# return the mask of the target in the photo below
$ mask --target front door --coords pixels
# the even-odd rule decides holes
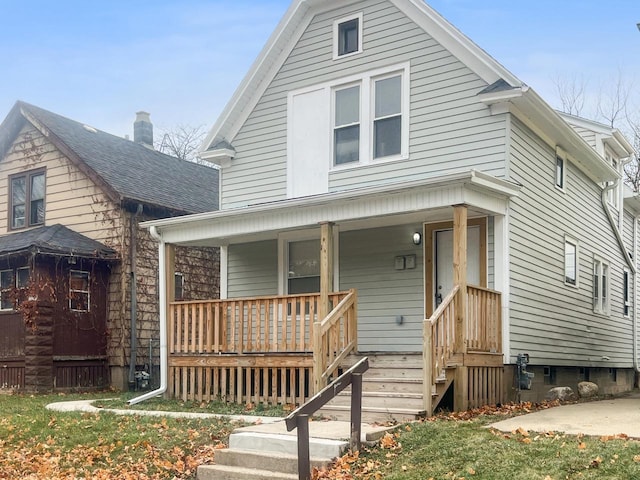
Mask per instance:
[[[453,234],[452,223],[425,224],[425,275],[426,285],[425,297],[426,314],[428,318],[432,313],[453,288]],[[472,219],[468,221],[467,236],[467,284],[486,287],[486,219]]]

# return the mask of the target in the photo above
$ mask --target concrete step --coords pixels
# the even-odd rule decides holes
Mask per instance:
[[[367,423],[404,422],[413,421],[425,415],[423,405],[419,409],[405,408],[407,409],[397,408],[371,407],[362,407],[361,417],[361,421]],[[323,416],[332,420],[346,421],[350,421],[350,408],[344,406],[327,404],[322,409],[318,411],[318,414]]]
[[[246,432],[233,432],[229,438],[229,448],[234,449],[281,453],[291,455],[297,455],[297,436],[274,433]],[[310,456],[314,458],[326,458],[330,459],[340,456],[348,447],[348,442],[343,440],[338,440],[319,438],[310,438],[309,443],[309,448]]]
[[[214,464],[216,465],[202,465],[197,468],[197,480],[298,480],[298,474],[291,474],[279,472],[274,472],[266,470],[260,470],[249,468]]]
[[[292,455],[283,453],[267,452],[262,452],[254,450],[234,449],[223,449],[215,451],[215,461],[217,465],[233,466],[291,474],[298,474],[297,455]],[[312,458],[310,461],[312,467],[326,467],[332,460],[331,458]]]

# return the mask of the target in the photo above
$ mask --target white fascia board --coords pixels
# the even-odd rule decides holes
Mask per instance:
[[[215,164],[223,168],[230,166],[231,162],[235,156],[236,152],[232,149],[222,148],[221,149],[209,150],[202,152],[197,157],[201,159]]]
[[[164,240],[171,243],[184,243],[215,239],[221,244],[229,237],[244,235],[261,234],[265,232],[316,226],[322,221],[342,222],[354,220],[411,213],[465,203],[498,214],[505,212],[508,197],[519,194],[519,185],[472,171],[466,173],[407,183],[362,189],[355,191],[325,194],[299,199],[284,200],[272,203],[140,223],[144,227],[155,227],[160,230]]]
[[[531,88],[523,88],[520,95],[507,96],[502,97],[498,94],[484,94],[479,96],[482,101],[492,108],[492,112],[504,113],[502,109],[493,109],[498,105],[508,105],[508,111],[520,120],[554,150],[559,147],[569,155],[570,161],[581,169],[593,182],[601,182],[620,178],[620,174],[599,155],[561,115],[553,109]]]
[[[615,152],[621,158],[625,158],[634,155],[634,148],[625,137],[618,129],[596,121],[558,111],[557,112],[562,118],[570,124],[592,131],[597,134],[602,135],[603,139]]]

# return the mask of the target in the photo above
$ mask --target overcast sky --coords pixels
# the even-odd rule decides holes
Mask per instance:
[[[170,128],[177,124],[211,127],[289,5],[289,0],[113,0],[96,2],[72,0],[0,0],[0,57],[4,66],[0,69],[0,117],[4,117],[16,100],[20,99],[117,135],[131,135],[135,110],[147,110],[157,128]],[[511,0],[430,0],[429,4],[519,78],[532,87],[554,107],[558,107],[553,79],[557,77],[583,79],[594,96],[621,73],[628,83],[640,78],[640,33],[635,25],[640,21],[640,0],[530,0],[519,2]],[[586,117],[596,115],[585,110]]]

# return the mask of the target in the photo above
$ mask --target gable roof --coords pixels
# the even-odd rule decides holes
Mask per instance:
[[[224,141],[233,143],[234,137],[271,82],[315,15],[359,1],[360,0],[293,0],[291,4],[247,74],[207,135],[200,150],[201,154],[205,152],[218,149],[217,143]],[[521,81],[432,8],[422,0],[388,0],[450,52],[464,63],[489,85],[501,79],[512,87],[523,86]]]
[[[99,242],[89,238],[62,225],[57,224],[52,226],[43,226],[7,235],[0,236],[0,256],[13,255],[23,253],[46,254],[110,260],[116,260],[118,256],[117,252]]]
[[[129,140],[112,135],[22,101],[18,100],[0,127],[0,159],[4,156],[26,122],[31,123],[79,168],[101,187],[114,202],[121,204],[140,203],[169,210],[174,214],[206,212],[218,209],[218,170],[169,156]]]

